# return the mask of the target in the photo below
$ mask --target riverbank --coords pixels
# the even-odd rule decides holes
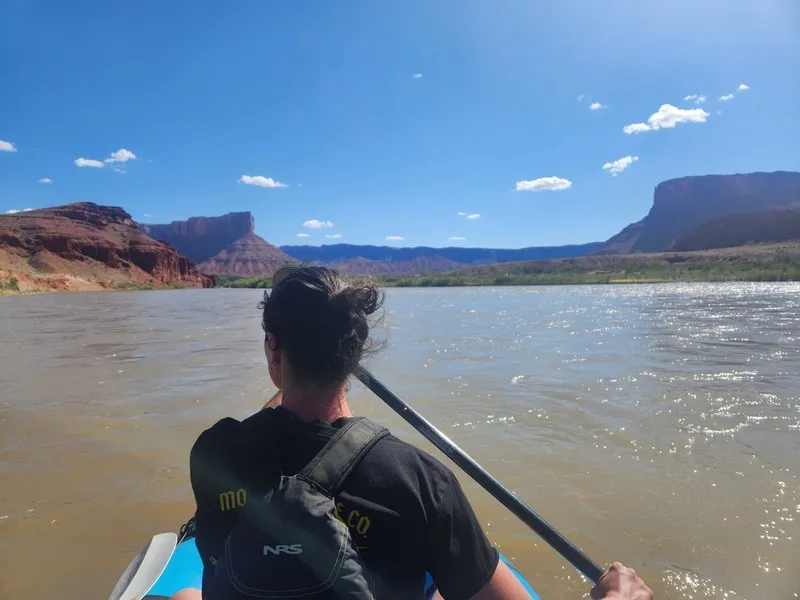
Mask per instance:
[[[390,276],[377,279],[384,287],[464,287],[489,286],[587,285],[697,282],[761,282],[800,281],[800,243],[756,245],[698,252],[592,256],[564,259],[510,263],[497,263],[435,275]],[[179,283],[165,284],[153,280],[135,281],[107,277],[102,280],[97,272],[81,277],[73,275],[32,273],[0,269],[0,295],[71,291],[119,291],[165,289],[178,289],[191,286]],[[215,275],[215,287],[234,288],[271,288],[272,277],[237,278]]]
[[[627,284],[684,282],[711,282],[800,281],[800,243],[759,245],[698,252],[597,256],[553,260],[510,263],[498,263],[436,275],[394,276],[378,278],[384,287],[458,287],[481,286],[562,285]],[[247,288],[269,288],[273,282],[269,277],[234,279],[219,278],[218,287]]]

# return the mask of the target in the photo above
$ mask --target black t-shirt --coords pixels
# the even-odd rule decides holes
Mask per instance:
[[[430,455],[390,435],[379,440],[348,478],[336,500],[336,516],[347,525],[365,563],[376,582],[376,598],[423,598],[426,572],[430,573],[445,600],[467,600],[491,579],[500,557],[484,533],[456,478],[450,470]],[[277,460],[283,473],[289,475],[297,473],[318,453],[333,434],[348,419],[342,418],[330,424],[319,421],[305,424],[283,407],[261,411],[241,422],[229,418],[222,420],[201,434],[192,449],[190,461],[191,480],[196,500],[197,545],[204,563],[204,582],[208,580],[222,551],[227,534],[236,521],[238,509],[247,502],[248,490],[257,489],[261,473],[270,471],[265,466]]]

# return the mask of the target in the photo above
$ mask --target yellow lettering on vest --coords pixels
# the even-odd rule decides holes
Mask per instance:
[[[353,521],[358,518],[360,514],[358,510],[353,510],[348,514],[347,525],[350,529],[351,528],[355,527],[355,523]]]
[[[247,493],[245,489],[241,489],[234,491],[228,491],[224,492],[219,495],[220,509],[223,512],[237,508],[241,508],[245,506],[247,502]]]
[[[357,523],[355,527],[356,531],[361,535],[365,535],[368,530],[370,526],[370,521],[368,517],[362,516]]]

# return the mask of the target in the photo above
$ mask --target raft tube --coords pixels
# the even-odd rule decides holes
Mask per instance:
[[[152,587],[142,600],[164,600],[182,589],[190,587],[201,589],[202,581],[203,566],[193,537],[186,537],[182,539],[175,549],[166,567]],[[531,596],[532,600],[539,600],[538,596],[532,587],[501,553],[500,558],[509,567]],[[429,599],[433,594],[434,587],[432,578],[428,575],[425,589],[430,591],[426,595]]]

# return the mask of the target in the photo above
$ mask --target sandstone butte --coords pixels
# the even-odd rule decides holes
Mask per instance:
[[[196,263],[199,271],[209,275],[225,275],[239,277],[270,276],[279,268],[287,264],[297,261],[266,241],[254,232],[254,217],[248,212],[235,212],[216,217],[193,217],[185,221],[174,221],[168,224],[138,224],[139,230],[153,238],[167,243]]]
[[[145,287],[166,287],[176,285],[188,287],[212,287],[215,279],[200,273],[192,263],[167,244],[155,240],[139,231],[131,215],[119,207],[101,206],[87,201],[67,205],[0,216],[0,284],[4,289],[25,292],[50,291],[83,291]]]

